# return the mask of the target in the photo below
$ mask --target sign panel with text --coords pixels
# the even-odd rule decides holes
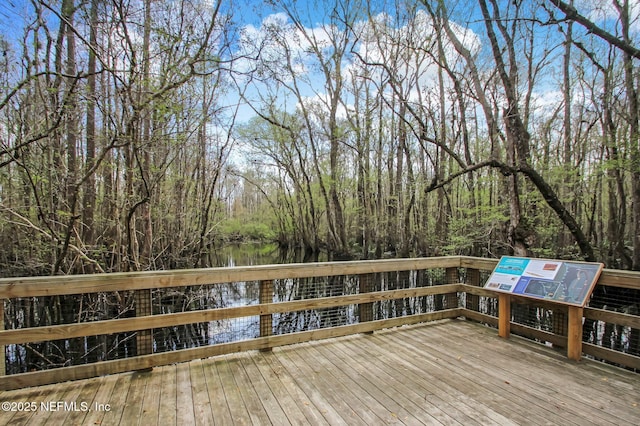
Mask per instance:
[[[599,263],[564,261],[503,256],[487,281],[484,287],[492,290],[564,303],[572,305],[584,306],[589,297],[602,270],[604,265]]]

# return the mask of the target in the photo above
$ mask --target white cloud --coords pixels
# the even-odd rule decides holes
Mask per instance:
[[[575,6],[579,12],[598,25],[608,27],[619,19],[620,14],[611,0],[579,0]],[[636,0],[629,0],[630,27],[631,33],[640,33],[640,2]]]
[[[418,11],[413,20],[397,27],[387,14],[379,14],[370,21],[356,26],[361,41],[357,51],[364,63],[355,62],[348,71],[357,74],[366,72],[371,75],[374,64],[384,65],[385,71],[393,73],[393,78],[401,84],[406,97],[412,101],[418,101],[420,96],[433,91],[437,86],[438,68],[438,47],[436,41],[437,31],[431,18],[425,11]],[[474,55],[481,49],[480,38],[470,30],[451,22],[449,24],[453,32],[463,45]],[[461,58],[449,40],[444,40],[443,51],[449,67],[455,68],[461,63]],[[384,79],[382,68],[377,66],[378,80]]]
[[[245,70],[254,69],[251,67],[260,67],[262,72],[288,80],[293,77],[299,77],[310,72],[309,65],[313,60],[312,46],[324,51],[331,47],[331,33],[336,29],[330,26],[317,26],[313,28],[298,28],[284,12],[269,15],[263,19],[259,28],[252,25],[247,25],[242,29],[240,44],[242,53],[247,58],[236,65],[236,69]]]
[[[244,27],[240,43],[245,59],[236,64],[236,70],[247,71],[257,69],[264,82],[253,81],[252,92],[256,101],[271,96],[286,96],[279,84],[292,84],[294,77],[302,93],[304,105],[318,111],[322,110],[319,105],[329,105],[325,91],[326,79],[317,66],[317,57],[312,51],[312,47],[316,47],[324,53],[332,52],[332,40],[342,28],[318,24],[313,27],[298,28],[283,12],[265,17],[259,26],[249,25]],[[399,25],[387,14],[381,12],[370,20],[357,22],[353,27],[359,43],[354,48],[362,63],[347,51],[341,68],[345,82],[365,75],[379,82],[388,78],[382,68],[370,64],[386,64],[396,80],[401,82],[405,97],[411,101],[427,101],[436,89],[438,72],[436,39],[437,33],[431,18],[426,12],[420,11],[412,20]],[[450,22],[450,26],[460,41],[474,54],[481,50],[480,38],[472,31]],[[445,41],[444,52],[450,66],[455,67],[463,63],[450,42]],[[339,118],[347,117],[347,108],[339,111]],[[288,104],[289,108],[299,101],[292,103],[288,101],[279,100],[282,105]],[[342,96],[345,103],[349,102],[349,95],[346,91]],[[389,96],[392,90],[387,86],[384,90]]]

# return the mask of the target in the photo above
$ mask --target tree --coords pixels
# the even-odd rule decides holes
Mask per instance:
[[[295,129],[282,119],[292,117],[288,114],[281,114],[281,108],[271,101],[277,98],[266,99],[266,107],[260,107],[254,103],[253,108],[265,121],[285,131],[299,155],[303,153],[309,155],[309,171],[304,170],[304,182],[297,181],[310,204],[311,216],[315,216],[316,205],[310,188],[316,184],[324,207],[327,236],[326,243],[332,253],[339,257],[350,256],[344,210],[345,201],[340,187],[345,178],[341,164],[345,157],[345,133],[340,109],[345,94],[343,64],[352,42],[348,28],[358,14],[358,8],[347,4],[334,8],[327,21],[319,24],[318,28],[311,30],[305,27],[303,17],[293,3],[276,2],[287,14],[287,22],[275,21],[265,28],[269,35],[258,46],[258,77],[263,80],[258,84],[274,82],[276,90],[283,90],[283,96],[291,96],[296,102]],[[322,84],[315,84],[310,75],[313,70],[322,80]],[[318,243],[310,243],[313,250],[318,248]],[[256,78],[251,83],[258,83]]]
[[[560,0],[549,0],[552,4],[564,14],[564,20],[575,22],[587,29],[589,33],[604,40],[610,45],[622,51],[625,87],[627,103],[627,121],[629,128],[628,136],[629,140],[630,158],[632,174],[631,185],[633,212],[633,251],[632,268],[640,271],[640,184],[638,180],[640,176],[640,108],[638,98],[637,66],[634,66],[634,61],[640,60],[640,50],[634,44],[634,40],[631,36],[631,10],[628,0],[614,1],[613,5],[617,11],[621,36],[616,36],[598,25],[580,13],[572,4],[568,4]]]
[[[264,17],[261,26],[236,27],[226,3],[198,1],[96,0],[31,1],[21,38],[5,38],[10,59],[0,64],[0,241],[10,247],[1,259],[34,259],[19,266],[30,273],[90,272],[208,265],[208,252],[241,220],[255,221],[256,204],[271,210],[262,223],[275,229],[283,246],[300,247],[315,255],[325,250],[334,258],[428,255],[458,253],[495,256],[507,253],[606,260],[609,265],[638,268],[640,222],[637,36],[634,30],[635,9],[627,1],[617,0],[602,21],[581,2],[578,7],[556,0],[532,2],[494,0],[424,1],[415,3],[342,1],[321,2],[304,9],[295,1],[268,2],[274,14]]]
[[[576,220],[563,204],[553,189],[544,178],[530,163],[530,135],[525,125],[518,88],[520,74],[517,55],[516,38],[519,33],[518,25],[524,22],[520,17],[521,9],[519,4],[509,5],[506,9],[500,8],[496,0],[491,0],[490,5],[484,0],[478,0],[496,71],[506,104],[502,111],[506,157],[506,163],[495,157],[485,161],[483,165],[498,168],[507,177],[510,211],[509,239],[516,254],[526,254],[532,231],[529,224],[523,224],[521,220],[522,210],[520,202],[520,189],[518,181],[518,174],[523,174],[536,188],[545,200],[572,234],[578,244],[585,259],[594,260],[593,249]],[[459,54],[464,58],[472,71],[471,76],[475,79],[474,88],[478,99],[486,99],[477,72],[472,72],[475,67],[469,51],[462,44],[456,34],[446,24],[445,30]],[[496,122],[491,105],[481,101],[491,134],[497,134]],[[445,10],[440,2],[440,16],[446,16]],[[477,166],[470,167],[469,171],[477,170]],[[498,37],[498,33],[502,39],[502,45]],[[529,85],[533,76],[529,75]]]
[[[22,202],[2,203],[2,216],[21,230],[15,255],[19,258],[35,259],[50,267],[51,273],[153,268],[158,253],[167,253],[170,246],[155,247],[156,242],[167,240],[154,237],[154,225],[167,215],[158,193],[161,185],[193,134],[192,121],[182,119],[200,114],[211,122],[227,112],[210,104],[192,107],[185,102],[189,91],[198,92],[194,85],[200,79],[222,80],[228,55],[231,21],[220,13],[222,3],[175,2],[164,4],[135,0],[139,8],[129,8],[120,1],[94,1],[82,3],[66,0],[58,4],[36,1],[31,3],[33,19],[25,25],[23,41],[23,71],[12,75],[0,104],[9,137],[0,154],[0,174],[10,182],[21,182]],[[227,153],[225,149],[219,160],[210,170],[222,176]],[[220,91],[223,84],[214,83],[208,97]],[[192,173],[192,162],[188,169],[180,171],[187,177]],[[165,23],[163,28],[153,25],[153,21]],[[176,216],[187,223],[188,217]]]

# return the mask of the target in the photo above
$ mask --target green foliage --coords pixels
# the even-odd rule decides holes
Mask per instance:
[[[539,105],[541,94],[561,92],[560,77],[549,73],[528,77],[524,64],[561,69],[545,48],[566,42],[555,26],[538,27],[535,20],[518,15],[526,9],[495,10],[541,48],[523,52],[524,37],[499,41],[502,52],[530,55],[512,71],[532,88],[531,104],[525,108],[526,93],[517,93],[530,141],[530,165],[550,188],[549,192],[514,166],[503,108],[503,94],[493,61],[462,57],[449,48],[447,62],[425,47],[441,34],[425,8],[408,8],[400,1],[382,22],[358,21],[349,7],[334,7],[330,20],[345,20],[326,34],[321,43],[301,51],[298,40],[275,23],[262,36],[257,26],[254,41],[235,38],[242,21],[205,15],[197,4],[177,11],[177,2],[157,2],[153,16],[164,18],[148,27],[143,8],[132,8],[115,20],[105,19],[97,29],[98,42],[110,39],[117,48],[94,46],[107,64],[124,57],[138,58],[100,72],[97,88],[91,90],[82,70],[90,48],[80,34],[90,28],[90,2],[79,2],[74,17],[76,47],[78,80],[58,67],[72,64],[62,42],[45,51],[40,43],[59,26],[44,16],[36,27],[26,25],[23,33],[35,42],[24,46],[22,61],[0,34],[0,47],[8,56],[0,62],[0,92],[13,93],[0,108],[3,154],[0,160],[0,239],[6,246],[0,257],[0,270],[12,263],[59,264],[61,272],[80,272],[89,259],[105,265],[105,269],[173,267],[201,255],[219,241],[275,241],[309,249],[375,253],[499,255],[508,251],[509,207],[519,204],[511,219],[521,221],[517,231],[535,255],[547,257],[576,256],[575,235],[577,228],[609,259],[624,258],[637,230],[633,196],[638,191],[637,136],[631,132],[621,55],[596,55],[604,67],[582,67],[574,53],[570,89],[577,94],[571,102],[555,102],[551,96]],[[129,46],[122,34],[149,29],[150,45],[138,38]],[[482,107],[493,110],[499,135],[491,135]],[[229,73],[240,54],[247,79],[237,79]],[[91,156],[87,150],[90,115],[95,128]],[[473,27],[480,45],[490,45],[482,29]],[[572,112],[571,129],[564,129],[563,112]],[[560,201],[566,214],[548,207],[551,201]],[[602,93],[606,76],[616,93]],[[362,42],[358,56],[346,46]],[[299,16],[293,1],[289,25]],[[61,253],[60,240],[75,248]],[[444,83],[441,89],[434,79],[440,70]],[[567,217],[576,218],[572,236]],[[308,28],[302,23],[295,31],[298,36]],[[588,37],[580,41],[585,47],[594,45]],[[510,185],[513,173],[517,173],[517,185]],[[417,37],[404,31],[421,29]],[[319,39],[309,32],[308,44]]]
[[[220,226],[219,230],[221,234],[222,239],[234,241],[242,240],[261,241],[273,241],[277,236],[274,228],[266,223],[263,223],[253,220],[246,222],[241,219],[235,218],[231,218],[223,221]]]
[[[477,251],[477,247],[485,247],[492,244],[491,239],[495,237],[496,232],[502,229],[509,219],[508,212],[501,206],[484,205],[474,208],[459,207],[457,210],[458,215],[451,218],[449,223],[448,242],[443,248],[443,254],[452,255],[458,255],[462,254],[471,255],[481,255]]]

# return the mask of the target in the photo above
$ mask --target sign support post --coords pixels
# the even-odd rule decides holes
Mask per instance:
[[[582,348],[582,341],[583,325],[582,321],[583,317],[583,308],[576,306],[569,306],[568,311],[568,322],[567,345],[567,358],[577,361],[581,360]]]
[[[510,333],[511,311],[511,296],[543,300],[559,305],[564,305],[568,307],[567,353],[568,358],[577,361],[581,359],[582,349],[583,319],[584,307],[589,299],[604,265],[600,263],[527,258],[503,256],[486,283],[484,287],[497,292],[498,304],[498,332],[500,337],[509,339]]]
[[[511,306],[511,298],[509,294],[505,293],[498,294],[498,307],[499,315],[498,313],[499,321],[498,325],[499,331],[499,336],[503,338],[508,339],[510,335]]]

